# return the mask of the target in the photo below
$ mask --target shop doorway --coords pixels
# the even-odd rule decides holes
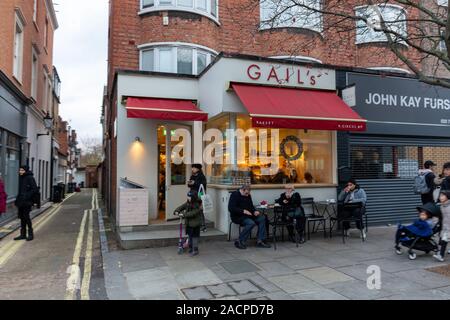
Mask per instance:
[[[184,125],[172,124],[158,125],[158,155],[159,159],[158,172],[158,222],[165,222],[179,219],[173,215],[174,210],[186,200],[188,188],[187,187],[187,180],[189,179],[190,165],[184,163],[177,165],[172,160],[172,152],[174,147],[181,142],[176,141],[172,143],[171,139],[177,129],[183,128],[191,132],[191,127]]]

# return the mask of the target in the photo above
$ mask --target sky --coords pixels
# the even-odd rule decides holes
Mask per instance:
[[[103,88],[106,84],[107,74],[107,47],[108,25],[108,0],[54,0],[59,26],[55,33],[54,46],[54,57],[53,61],[62,81],[60,115],[64,120],[69,121],[69,125],[78,132],[79,142],[84,138],[102,138],[102,132],[100,121]]]

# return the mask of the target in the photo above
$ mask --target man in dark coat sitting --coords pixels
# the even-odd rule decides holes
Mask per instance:
[[[250,193],[251,189],[250,185],[244,185],[238,190],[232,193],[230,197],[228,208],[233,222],[244,227],[243,231],[239,234],[239,240],[235,240],[235,246],[239,249],[246,249],[246,242],[250,235],[253,228],[257,225],[258,227],[257,247],[262,248],[271,248],[265,241],[266,239],[266,220],[263,214],[255,209]]]

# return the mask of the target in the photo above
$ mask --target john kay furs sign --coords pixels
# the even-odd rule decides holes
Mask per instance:
[[[347,73],[347,84],[356,84],[356,105],[354,109],[364,118],[373,123],[369,128],[371,127],[380,133],[387,133],[391,130],[394,130],[392,123],[404,124],[406,126],[395,126],[395,134],[417,134],[428,131],[431,134],[446,136],[450,135],[450,90],[442,87],[428,85],[415,79],[394,77],[382,77],[378,75],[369,75],[365,74]],[[384,127],[381,126],[385,123]]]

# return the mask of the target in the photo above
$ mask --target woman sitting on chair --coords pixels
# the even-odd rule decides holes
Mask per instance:
[[[349,179],[347,185],[341,192],[338,197],[339,205],[338,214],[340,218],[355,218],[357,228],[361,231],[361,235],[365,240],[366,235],[362,218],[367,200],[367,196],[365,191],[360,187],[354,179]],[[344,221],[343,225],[344,231],[345,236],[349,237],[350,222]]]
[[[285,192],[281,194],[279,199],[275,200],[281,206],[282,210],[282,217],[283,221],[293,222],[295,219],[295,226],[299,236],[299,242],[304,244],[304,237],[303,239],[304,230],[306,219],[304,211],[300,194],[295,191],[294,185],[285,185]],[[293,242],[296,242],[294,235],[294,229],[293,225],[288,225],[287,227],[289,235],[289,239]]]

